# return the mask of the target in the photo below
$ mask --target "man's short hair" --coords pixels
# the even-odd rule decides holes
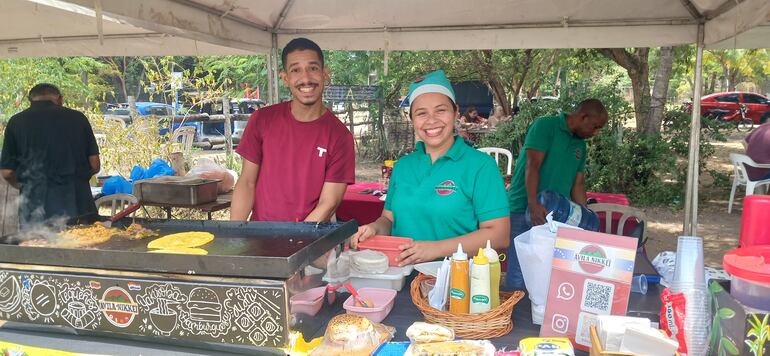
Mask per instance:
[[[31,88],[28,94],[28,99],[31,100],[36,97],[52,95],[59,96],[61,95],[59,88],[52,84],[46,83],[40,83]]]
[[[576,112],[581,112],[593,116],[600,116],[608,113],[605,107],[602,102],[598,99],[593,98],[589,98],[582,101],[577,105]]]
[[[320,47],[314,42],[306,38],[296,38],[292,40],[283,48],[281,58],[283,67],[286,68],[287,55],[295,51],[307,50],[311,50],[316,52],[320,60],[322,68],[324,65],[324,56],[322,51]]]

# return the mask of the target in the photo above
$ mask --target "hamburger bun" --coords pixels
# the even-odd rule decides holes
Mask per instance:
[[[374,335],[375,333],[374,327],[370,321],[364,317],[350,314],[343,314],[333,317],[329,322],[326,333],[331,342],[339,344],[346,344],[358,341],[361,335]]]

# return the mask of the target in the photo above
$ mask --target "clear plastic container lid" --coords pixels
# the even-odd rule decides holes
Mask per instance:
[[[770,284],[770,246],[753,246],[749,247],[735,249],[728,252],[724,255],[723,264],[725,271],[739,278],[756,283]]]

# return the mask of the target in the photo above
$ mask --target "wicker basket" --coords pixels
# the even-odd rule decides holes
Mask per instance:
[[[438,310],[430,306],[427,300],[420,292],[420,283],[428,277],[420,273],[412,282],[410,289],[412,300],[415,305],[422,313],[427,322],[443,325],[452,328],[458,337],[472,339],[487,339],[506,335],[513,329],[512,314],[514,307],[524,296],[524,292],[518,291],[512,293],[506,292],[500,292],[501,305],[489,312],[478,314],[456,314]]]

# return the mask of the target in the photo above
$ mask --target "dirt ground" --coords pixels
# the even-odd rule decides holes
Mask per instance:
[[[723,254],[729,250],[735,248],[738,242],[743,197],[745,193],[745,186],[738,187],[732,214],[727,213],[727,204],[729,197],[730,187],[716,189],[710,186],[711,176],[700,177],[703,187],[699,193],[701,197],[699,208],[697,234],[704,238],[705,263],[710,266],[721,267]],[[676,251],[677,238],[682,232],[684,217],[684,211],[656,207],[654,208],[643,208],[648,220],[648,234],[649,238],[647,250],[651,259],[662,251]],[[712,158],[707,164],[710,168],[714,168],[729,174],[732,182],[732,166],[728,157],[729,152],[744,152],[741,141],[745,137],[746,133],[735,133],[730,135],[727,142],[715,142],[716,152]],[[357,162],[357,181],[376,181],[380,179],[380,162]]]

